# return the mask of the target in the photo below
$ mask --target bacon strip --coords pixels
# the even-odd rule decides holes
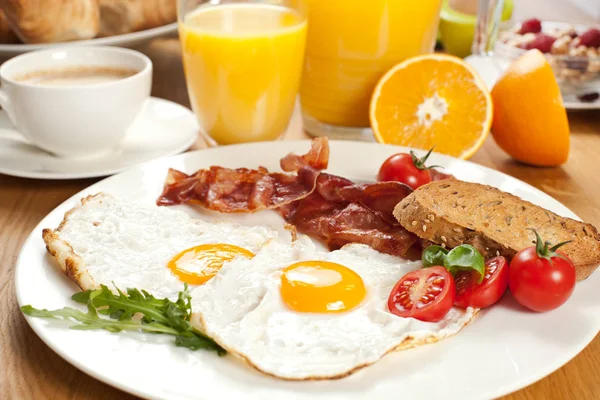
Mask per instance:
[[[212,210],[229,213],[242,212],[254,212],[265,209],[274,209],[307,196],[314,190],[316,180],[320,171],[307,167],[298,171],[297,175],[292,175],[280,173],[268,173],[266,169],[261,168],[254,170],[244,168],[230,169],[215,166],[205,170],[201,170],[192,175],[165,185],[163,192],[157,201],[158,205],[171,205],[187,203],[195,203]],[[182,177],[184,173],[171,169],[167,179],[176,176]]]
[[[409,187],[397,182],[381,182],[366,184],[357,184],[345,178],[321,172],[328,165],[329,149],[327,138],[313,139],[310,151],[304,155],[289,154],[280,160],[281,169],[295,174],[271,173],[261,166],[256,170],[244,168],[232,169],[216,167],[198,171],[191,176],[176,170],[169,170],[163,193],[156,202],[160,205],[170,205],[186,203],[195,203],[212,210],[229,213],[240,212],[254,212],[266,209],[276,209],[286,221],[304,233],[324,241],[332,251],[350,243],[364,243],[379,251],[404,257],[412,245],[417,242],[417,238],[402,227],[392,215],[395,205],[413,190]],[[433,180],[446,179],[449,175],[432,170]]]
[[[338,249],[349,243],[360,243],[365,244],[379,251],[395,255],[403,256],[416,241],[416,237],[404,229],[392,215],[393,209],[398,202],[412,191],[409,187],[395,182],[385,182],[357,185],[347,179],[324,173],[320,173],[315,191],[305,198],[287,205],[279,209],[285,220],[307,234],[325,241],[330,250]]]
[[[293,172],[297,171],[303,167],[308,166],[318,170],[323,170],[328,167],[329,155],[329,150],[328,139],[324,137],[312,139],[310,151],[306,154],[301,156],[291,153],[280,160],[280,165],[283,171],[289,172]]]
[[[163,191],[156,204],[165,206],[188,203],[196,203],[212,210],[231,213],[240,212],[254,212],[266,209],[274,209],[307,196],[314,190],[319,171],[327,167],[329,155],[328,141],[324,138],[314,139],[311,145],[311,149],[306,155],[300,156],[289,154],[281,162],[284,170],[298,172],[294,175],[279,173],[269,173],[263,166],[255,170],[245,168],[231,169],[215,166],[208,169],[196,171],[192,176],[173,169],[169,170]]]
[[[349,186],[341,189],[340,193],[344,200],[351,202],[359,203],[371,210],[378,213],[385,220],[392,225],[398,225],[397,219],[393,216],[393,210],[398,203],[412,192],[412,189],[408,186],[398,182],[379,182],[372,184],[366,184]]]

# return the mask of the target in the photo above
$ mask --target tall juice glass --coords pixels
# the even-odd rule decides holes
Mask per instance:
[[[306,11],[304,7],[304,0],[242,1],[223,0],[219,1],[179,0],[179,28],[184,68],[191,105],[205,134],[219,144],[227,144],[278,139],[286,129],[292,113],[300,82],[305,49],[306,31]]]
[[[304,125],[306,130],[313,136],[327,136],[341,138],[363,138],[370,133],[364,129],[370,125],[368,111],[372,92],[379,78],[394,65],[410,57],[433,51],[442,0],[309,0],[309,24],[307,40],[307,52],[300,91]]]

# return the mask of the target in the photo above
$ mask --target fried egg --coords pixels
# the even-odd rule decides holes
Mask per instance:
[[[142,205],[135,202],[122,200],[106,194],[100,194],[82,199],[82,204],[68,212],[57,230],[44,230],[43,236],[49,251],[57,260],[64,273],[71,278],[84,290],[97,288],[101,284],[122,289],[133,288],[143,289],[158,297],[175,298],[187,282],[192,287],[203,284],[213,278],[224,265],[236,259],[251,259],[268,241],[277,239],[280,232],[265,226],[247,226],[226,222],[216,223],[192,218],[184,212],[154,205]]]
[[[324,251],[305,235],[285,236],[273,228],[194,219],[182,211],[124,200],[103,193],[82,199],[82,204],[69,211],[57,230],[44,230],[43,236],[50,254],[56,258],[61,269],[83,289],[96,289],[101,283],[111,287],[143,289],[158,297],[175,298],[185,283],[192,286],[192,324],[212,338],[228,351],[263,373],[288,380],[331,379],[343,377],[375,362],[389,352],[436,341],[456,333],[474,317],[476,309],[452,309],[441,322],[431,323],[395,316],[387,310],[387,299],[395,283],[409,271],[420,268],[421,264],[381,253],[365,245],[351,244],[332,252]]]
[[[214,278],[192,292],[192,324],[212,338],[223,347],[263,373],[289,380],[327,379],[343,377],[378,360],[389,352],[436,341],[456,333],[474,317],[476,310],[453,308],[441,322],[431,323],[395,316],[387,310],[388,297],[395,283],[408,272],[421,267],[420,262],[411,262],[379,252],[363,244],[350,244],[337,251],[327,252],[317,249],[309,238],[302,236],[290,244],[271,241],[253,258],[238,258],[224,266]]]

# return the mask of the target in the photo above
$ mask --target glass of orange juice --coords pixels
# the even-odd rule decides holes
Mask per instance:
[[[361,139],[372,138],[368,110],[372,92],[378,80],[394,65],[410,57],[433,51],[435,43],[442,0],[308,0],[309,6],[306,58],[300,91],[300,98],[305,128],[311,135],[350,139]]]
[[[292,114],[300,83],[305,50],[307,18],[305,0],[179,0],[179,30],[184,68],[191,105],[197,117],[203,132],[218,144],[228,144],[277,139],[285,132]]]

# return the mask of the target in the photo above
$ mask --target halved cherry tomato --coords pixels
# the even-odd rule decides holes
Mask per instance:
[[[548,242],[544,242],[536,232],[536,245],[528,247],[519,251],[512,260],[510,264],[509,283],[510,290],[517,301],[533,311],[542,312],[557,308],[567,301],[573,292],[576,282],[576,272],[572,260],[564,253],[556,249],[569,242],[564,242],[553,246]]]
[[[480,276],[479,272],[474,270],[470,271],[460,271],[455,275],[456,295],[454,305],[463,308],[471,307],[480,308],[486,308],[496,303],[506,291],[508,285],[509,271],[508,265],[504,257],[500,256],[487,260],[485,264],[485,274],[482,282],[478,283]]]
[[[444,267],[440,266],[434,266],[428,268],[412,271],[401,278],[391,291],[388,301],[388,309],[395,315],[406,318],[411,317],[422,321],[431,322],[436,322],[442,319],[452,307],[455,296],[455,286],[454,279]]]

